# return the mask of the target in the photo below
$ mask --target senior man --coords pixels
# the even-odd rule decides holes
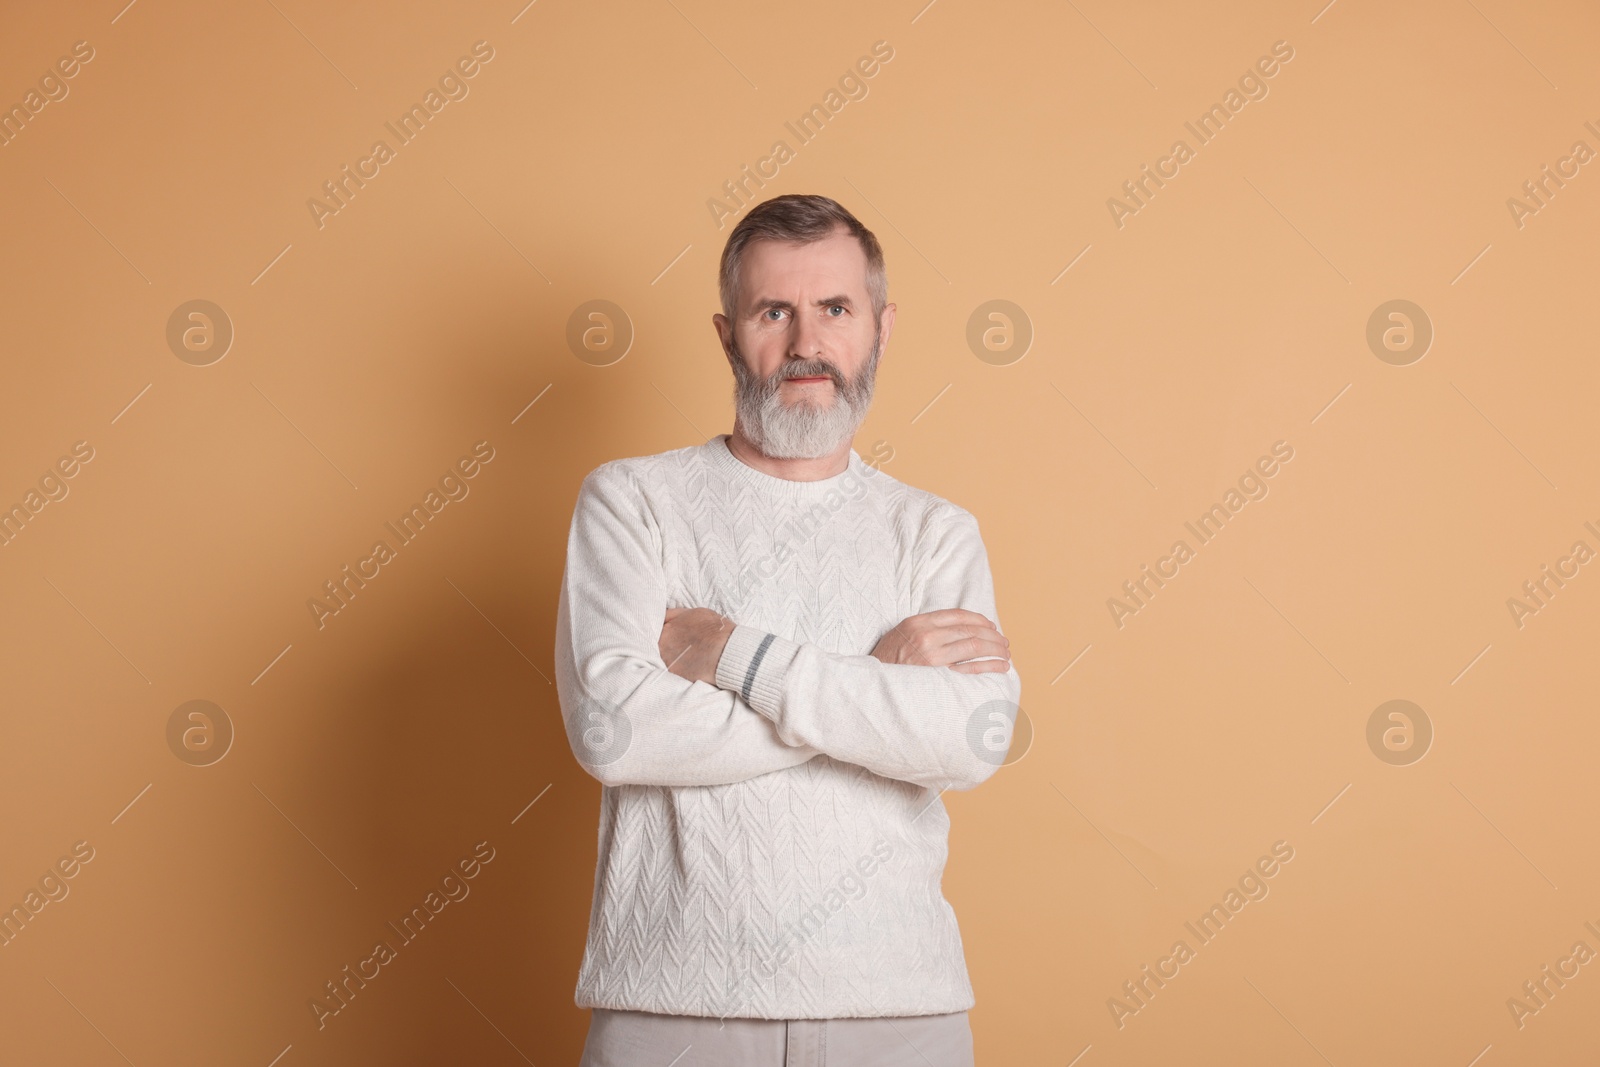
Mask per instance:
[[[940,890],[950,827],[941,792],[976,788],[1003,763],[1021,687],[998,623],[990,569],[976,519],[963,508],[875,469],[853,447],[895,319],[879,241],[851,213],[827,196],[781,195],[753,207],[731,232],[721,257],[716,331],[735,378],[734,430],[699,445],[603,463],[584,478],[576,501],[559,599],[555,657],[559,700],[575,757],[603,785],[592,908],[574,1002],[592,1009],[583,1067],[679,1067],[903,1064],[960,1067],[974,1063],[967,1011],[975,1004],[955,914]]]

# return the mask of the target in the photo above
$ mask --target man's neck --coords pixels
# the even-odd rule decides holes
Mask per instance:
[[[737,422],[726,443],[730,452],[738,459],[754,469],[779,478],[796,481],[816,481],[844,473],[848,468],[853,436],[846,438],[835,451],[826,456],[813,459],[803,458],[778,458],[765,455],[747,438]]]

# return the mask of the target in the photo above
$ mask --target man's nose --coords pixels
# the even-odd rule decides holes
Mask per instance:
[[[814,360],[821,356],[820,328],[806,316],[802,315],[796,318],[791,337],[791,355],[803,359]]]

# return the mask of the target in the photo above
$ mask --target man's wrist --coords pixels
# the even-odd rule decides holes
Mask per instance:
[[[718,687],[735,693],[768,718],[776,720],[781,707],[782,684],[790,665],[800,650],[800,644],[753,626],[735,625],[718,661],[715,683]]]

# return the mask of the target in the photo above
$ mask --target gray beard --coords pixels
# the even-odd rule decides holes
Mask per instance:
[[[736,344],[732,341],[737,421],[745,436],[766,456],[789,459],[815,459],[830,455],[855,434],[866,415],[873,394],[880,344],[876,338],[869,358],[853,381],[845,381],[836,367],[818,360],[789,361],[766,380],[759,380],[748,369]],[[830,399],[823,403],[804,398],[786,406],[779,392],[784,378],[828,375],[836,386]]]

